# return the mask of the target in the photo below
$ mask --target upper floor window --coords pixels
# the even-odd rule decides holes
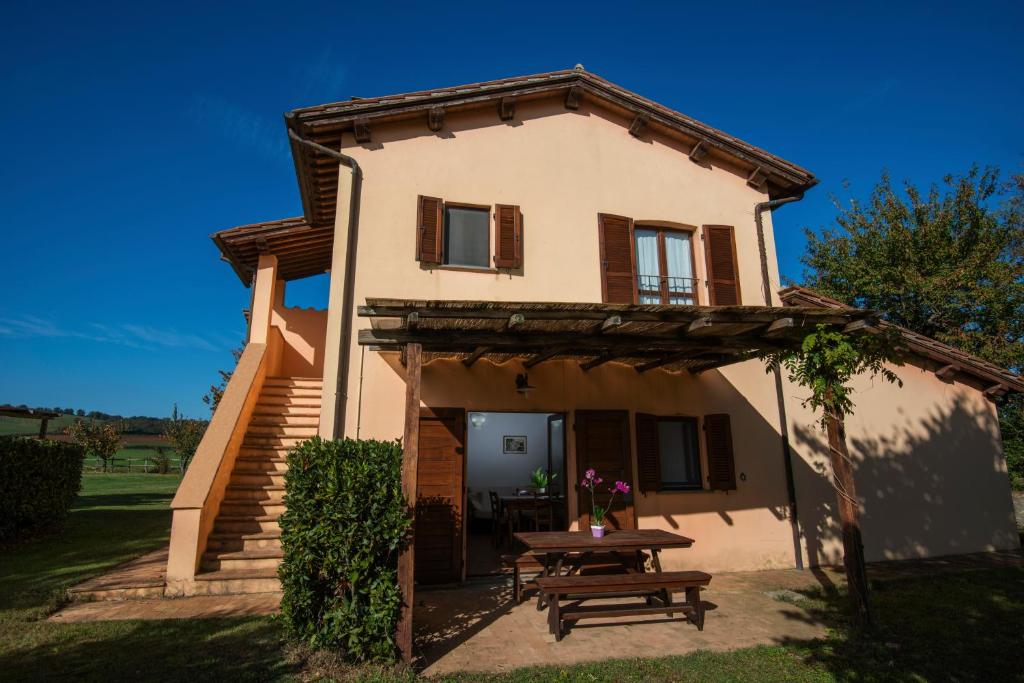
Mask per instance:
[[[493,268],[515,269],[522,268],[522,216],[518,206],[498,204],[493,207],[494,234],[491,240],[491,206],[448,202],[436,197],[419,196],[417,202],[416,243],[416,260],[431,266],[448,266],[456,268],[490,269],[492,262],[491,247],[493,243]]]
[[[609,214],[598,214],[602,300],[607,303],[733,306],[742,303],[734,227],[722,225],[704,225],[700,230],[703,247],[706,287],[700,287],[696,275],[695,243],[698,228],[673,228],[639,224],[635,226],[632,218]]]
[[[695,269],[691,232],[683,230],[637,226],[634,231],[636,251],[637,286],[638,304],[678,304],[693,305],[697,303]]]
[[[446,204],[444,216],[443,264],[448,265],[470,267],[486,268],[490,267],[490,224],[489,207],[481,207]]]

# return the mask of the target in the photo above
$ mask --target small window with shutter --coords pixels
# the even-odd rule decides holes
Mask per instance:
[[[734,230],[732,226],[716,225],[704,225],[704,232],[707,275],[710,301],[711,305],[724,306],[739,305],[741,301],[739,277]]]
[[[703,486],[697,418],[680,416],[660,417],[644,414],[636,414],[636,429],[638,464],[638,486],[641,492],[701,490]]]
[[[431,266],[476,269],[490,269],[493,261],[493,268],[517,269],[522,267],[522,213],[517,205],[497,205],[493,214],[494,227],[493,232],[494,254],[491,253],[491,206],[448,202],[436,197],[419,196],[417,207],[416,246],[416,260]]]

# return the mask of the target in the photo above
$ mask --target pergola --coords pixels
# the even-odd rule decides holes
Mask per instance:
[[[553,358],[575,360],[585,372],[611,361],[630,365],[640,374],[657,368],[697,373],[757,357],[760,353],[796,346],[821,323],[849,332],[873,327],[877,317],[872,311],[801,306],[769,307],[737,306],[719,307],[663,305],[379,299],[369,297],[357,313],[370,321],[370,328],[358,331],[358,344],[379,350],[400,352],[406,371],[406,397],[403,448],[402,484],[404,496],[416,505],[421,375],[422,364],[437,359],[459,359],[469,368],[483,357],[499,363],[519,358],[526,369]],[[395,638],[406,661],[411,661],[414,570],[414,544],[410,541],[399,557],[399,582],[405,604]]]
[[[40,420],[40,426],[38,438],[43,439],[47,436],[48,420],[60,417],[61,413],[49,411],[44,411],[6,405],[0,407],[0,416]]]

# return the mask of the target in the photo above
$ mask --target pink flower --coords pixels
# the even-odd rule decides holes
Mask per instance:
[[[599,477],[598,477],[593,480],[595,485],[598,485],[602,483],[603,481],[603,479]]]
[[[594,479],[596,474],[595,470],[593,469],[588,469],[585,473],[585,478],[588,480]]]
[[[621,493],[626,494],[630,493],[630,486],[626,482],[618,481],[616,483],[616,490],[620,491]]]

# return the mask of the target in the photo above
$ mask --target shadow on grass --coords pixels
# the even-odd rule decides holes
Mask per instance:
[[[295,673],[301,664],[287,656],[281,629],[270,618],[241,620],[186,620],[101,622],[76,624],[30,624],[23,627],[22,645],[0,653],[0,669],[5,680],[206,681],[273,680]]]
[[[839,681],[923,680],[930,681],[1001,681],[1024,680],[1024,568],[1002,569],[948,573],[922,577],[872,581],[873,627],[861,631],[850,626],[846,591],[816,590],[803,592],[806,599],[799,601],[804,613],[793,611],[790,617],[826,622],[833,628],[829,639],[809,641],[786,640],[782,644],[799,652],[811,664],[824,667]]]

